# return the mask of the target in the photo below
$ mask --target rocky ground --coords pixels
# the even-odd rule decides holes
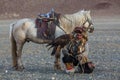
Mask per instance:
[[[53,0],[4,0],[0,0],[0,6],[1,4],[0,11],[0,80],[120,80],[120,35],[120,0]],[[29,17],[30,18],[34,18],[40,13],[44,13],[48,12],[52,8],[56,9],[54,10],[63,14],[74,13],[82,9],[90,10],[91,11],[91,15],[93,20],[95,29],[94,33],[90,34],[89,35],[89,42],[88,40],[89,46],[89,59],[95,63],[96,67],[93,73],[91,74],[81,74],[77,73],[74,75],[69,75],[64,72],[66,71],[58,71],[54,70],[53,66],[54,62],[54,57],[51,57],[50,54],[51,51],[48,51],[45,46],[45,45],[36,44],[31,42],[26,44],[24,47],[23,52],[22,59],[25,67],[25,71],[16,71],[11,68],[12,61],[11,54],[9,36],[9,24],[17,19]]]
[[[21,72],[22,71],[16,71],[12,70],[11,65],[12,61],[10,48],[9,33],[9,26],[8,28],[9,23],[13,22],[15,20],[1,20],[0,23],[0,80],[114,80],[120,80],[120,42],[120,36],[119,38],[120,32],[120,27],[119,29],[120,22],[119,24],[120,19],[111,19],[107,20],[103,19],[94,19],[94,23],[95,29],[94,33],[90,34],[89,35],[89,59],[95,63],[96,67],[93,73],[91,74],[81,74],[77,73],[74,75],[69,75],[64,72],[66,71],[58,71],[54,70],[53,66],[54,62],[54,57],[51,57],[50,54],[51,51],[48,51],[44,45],[37,44],[30,42],[31,43],[26,43],[26,45],[24,46],[22,58],[25,68],[25,70]]]

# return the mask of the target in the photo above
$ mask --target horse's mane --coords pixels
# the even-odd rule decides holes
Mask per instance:
[[[74,16],[80,14],[78,15],[82,14],[80,15],[84,14],[88,14],[90,11],[84,10],[80,10],[76,12],[71,14],[65,14],[65,16],[69,15],[70,16]]]
[[[80,10],[74,13],[72,14],[83,14],[87,11],[83,10]]]

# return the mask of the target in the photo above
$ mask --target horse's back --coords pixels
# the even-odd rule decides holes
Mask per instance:
[[[28,18],[23,18],[25,19],[21,19],[15,22],[17,23],[14,25],[19,26],[25,24],[29,24],[27,23],[31,24],[29,23],[33,24],[33,20]]]
[[[34,21],[33,20],[28,18],[23,18],[25,19],[21,19],[13,23],[14,25],[14,30],[18,29],[19,30],[25,30],[31,27],[34,27],[35,25]]]
[[[25,39],[26,34],[29,29],[34,28],[35,25],[33,20],[28,18],[23,18],[25,19],[21,19],[11,24],[10,29],[10,33],[12,30],[13,35],[15,36],[24,37]]]

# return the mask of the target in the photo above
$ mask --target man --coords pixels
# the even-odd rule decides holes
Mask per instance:
[[[82,33],[85,33],[85,29],[84,31],[83,26],[82,28],[80,27],[76,27],[71,34],[65,34],[61,36],[60,36],[48,44],[47,46],[50,46],[51,49],[53,47],[52,55],[56,54],[56,52],[59,53],[62,48],[62,51],[63,55],[64,55],[62,59],[64,64],[65,64],[66,71],[67,73],[72,72],[77,72],[75,71],[80,72],[91,73],[93,70],[94,65],[92,65],[92,62],[88,62],[88,59],[86,55],[84,54],[86,47],[87,37]],[[77,69],[75,69],[75,66],[77,66]]]
[[[67,73],[72,72],[87,73],[91,73],[93,71],[94,67],[95,67],[93,63],[88,61],[88,58],[83,54],[82,54],[85,50],[85,45],[87,41],[87,38],[81,33],[85,33],[84,32],[83,28],[78,27],[76,28],[75,28],[73,32],[74,38],[70,41],[69,42],[66,46],[65,50],[64,48],[62,52],[64,55],[64,57],[62,58],[64,65],[65,63],[66,71]],[[75,67],[75,66],[77,66],[76,70]]]

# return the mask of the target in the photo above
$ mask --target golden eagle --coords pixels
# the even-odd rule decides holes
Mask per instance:
[[[53,47],[53,49],[51,55],[54,55],[57,49],[59,48],[61,51],[61,47],[62,48],[70,42],[68,41],[70,41],[74,38],[73,34],[66,34],[62,35],[55,39],[51,42],[46,45],[47,47],[50,46],[49,49]]]

